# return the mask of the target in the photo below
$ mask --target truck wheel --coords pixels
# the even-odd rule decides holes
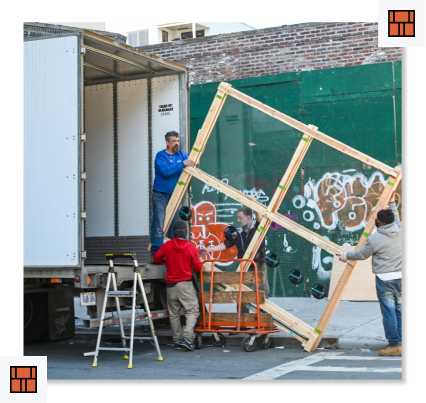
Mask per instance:
[[[47,293],[31,293],[27,294],[24,294],[24,342],[31,342],[36,341],[43,337],[47,333],[48,329],[47,295]]]

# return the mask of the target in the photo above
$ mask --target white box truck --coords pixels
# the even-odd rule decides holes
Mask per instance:
[[[167,315],[165,296],[165,266],[150,264],[149,241],[154,158],[157,152],[165,148],[165,133],[173,129],[180,133],[182,150],[188,152],[188,71],[186,67],[137,50],[91,31],[80,30],[66,34],[26,39],[24,43],[24,340],[28,342],[47,336],[51,339],[72,337],[75,331],[73,297],[80,296],[82,305],[87,305],[91,320],[85,323],[90,327],[98,327],[108,266],[105,253],[136,252],[153,315],[159,317]],[[133,277],[132,261],[116,260],[119,289],[130,288]]]

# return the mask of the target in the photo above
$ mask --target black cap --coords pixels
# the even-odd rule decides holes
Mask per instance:
[[[183,229],[185,230],[187,229],[187,225],[183,221],[179,221],[174,225],[173,229],[175,230],[179,230]]]
[[[392,211],[388,209],[383,209],[379,211],[377,215],[378,220],[386,224],[389,224],[394,222],[394,215]]]

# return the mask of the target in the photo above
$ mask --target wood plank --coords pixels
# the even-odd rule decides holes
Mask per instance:
[[[302,132],[307,133],[313,137],[338,150],[371,166],[388,175],[396,176],[396,171],[389,166],[356,150],[325,134],[311,129],[303,123],[268,106],[253,98],[246,95],[231,87],[223,87],[223,91],[229,95],[277,119]]]
[[[360,261],[356,261],[354,266],[347,264],[343,273],[339,281],[338,282],[333,294],[328,303],[315,329],[319,336],[315,341],[305,348],[310,348],[306,351],[314,351],[318,346],[330,321],[348,286],[350,281],[353,276],[359,262]],[[359,250],[365,243],[375,226],[375,219],[377,215],[377,212],[384,208],[388,203],[392,193],[397,187],[402,177],[402,171],[398,168],[394,168],[397,172],[397,177],[390,177],[375,207],[374,211],[369,218],[363,234],[360,238],[355,250]]]
[[[342,298],[342,301],[378,301],[375,284],[375,275],[372,271],[372,259],[371,257],[366,260],[360,261],[354,274]],[[333,294],[338,282],[341,277],[346,266],[345,262],[341,262],[337,256],[334,256],[330,282],[328,299],[330,299]],[[355,250],[354,246],[346,248],[349,250]]]
[[[312,142],[313,137],[306,133],[304,133],[300,141],[298,146],[295,151],[289,165],[284,174],[279,184],[277,189],[272,198],[268,206],[268,210],[272,212],[277,212],[300,166]],[[319,128],[313,125],[308,125],[309,128],[315,131]]]
[[[236,326],[238,313],[211,313],[211,321],[213,326],[219,322],[231,323],[230,324],[231,327],[233,322]],[[247,314],[241,314],[240,323],[249,326],[257,326],[257,314],[245,313]],[[261,327],[273,327],[272,318],[270,314],[262,314],[261,312],[260,317]],[[198,321],[198,325],[202,325],[202,314],[200,314]],[[206,322],[206,326],[208,323],[208,314],[207,312],[205,318]]]
[[[278,213],[268,211],[263,204],[250,199],[244,194],[200,170],[192,167],[187,167],[183,169],[198,179],[199,179],[232,198],[240,202],[250,208],[260,213],[272,221],[293,232],[330,253],[333,254],[340,253],[345,250],[338,245],[305,228],[301,225]]]
[[[217,283],[231,284],[234,283],[239,284],[240,280],[240,272],[215,272],[214,277],[214,282]],[[255,284],[255,272],[243,272],[243,284]],[[211,283],[211,273],[203,273],[203,283]],[[263,285],[264,279],[264,273],[259,271],[258,276],[258,283]],[[197,278],[200,282],[200,276],[197,272]]]
[[[229,292],[212,292],[212,303],[238,303],[239,292],[235,291]],[[256,291],[246,291],[242,292],[242,303],[256,303]],[[259,304],[265,304],[265,291],[259,291]],[[210,293],[205,291],[204,296],[204,302],[209,304],[210,300]],[[201,299],[201,291],[198,294],[199,299]]]

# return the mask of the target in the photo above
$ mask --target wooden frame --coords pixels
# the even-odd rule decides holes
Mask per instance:
[[[387,183],[375,207],[367,221],[365,229],[359,240],[355,250],[361,249],[375,225],[376,212],[385,207],[388,203],[391,195],[398,185],[402,177],[401,169],[388,166],[318,131],[317,127],[300,122],[240,92],[227,83],[221,83],[208,113],[188,158],[195,162],[195,166],[184,168],[167,207],[163,230],[166,234],[173,217],[192,177],[195,177],[264,216],[243,258],[248,259],[253,259],[267,232],[272,221],[291,231],[332,254],[341,253],[346,249],[320,236],[277,212],[289,187],[313,139],[316,139],[344,153],[369,165],[389,176]],[[226,99],[227,95],[239,100],[301,131],[303,135],[290,163],[267,208],[261,203],[252,200],[239,191],[196,168],[209,137]],[[266,299],[260,306],[262,312],[271,314],[275,325],[299,340],[306,351],[311,352],[317,348],[338,305],[356,269],[358,262],[348,260],[344,271],[317,325],[313,328],[270,301]],[[238,284],[218,284],[214,286],[221,291],[233,292],[238,291]],[[203,266],[203,271],[210,271],[210,264],[206,262]],[[243,267],[244,272],[248,270],[249,263]],[[243,286],[243,290],[250,291],[249,287]],[[255,307],[251,306],[250,310],[255,311]],[[215,271],[221,271],[215,267]]]

